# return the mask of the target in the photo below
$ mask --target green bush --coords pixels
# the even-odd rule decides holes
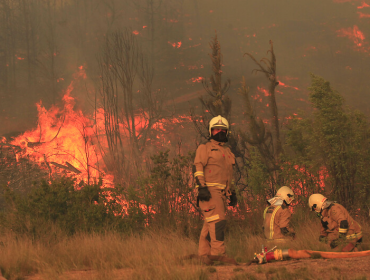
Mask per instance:
[[[32,234],[35,238],[40,237],[42,231],[47,231],[56,226],[64,232],[68,234],[73,234],[77,232],[99,232],[110,230],[124,231],[130,229],[129,216],[123,217],[121,214],[123,207],[119,202],[122,194],[119,187],[113,189],[102,188],[101,182],[89,185],[82,183],[76,187],[76,180],[69,178],[61,178],[50,182],[42,181],[39,185],[35,184],[30,192],[25,195],[17,192],[7,187],[4,188],[4,196],[7,203],[7,208],[3,211],[0,222],[2,226],[18,233]]]

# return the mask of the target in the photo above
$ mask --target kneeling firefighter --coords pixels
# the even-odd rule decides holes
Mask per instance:
[[[269,240],[276,240],[284,241],[288,239],[295,239],[295,233],[293,229],[290,225],[290,222],[292,214],[288,208],[294,199],[294,194],[292,190],[286,186],[282,186],[277,192],[275,196],[267,201],[269,205],[265,210],[263,215],[264,221],[264,225],[263,225],[265,237]]]
[[[319,240],[330,245],[331,248],[340,251],[345,252],[358,251],[357,247],[359,246],[362,241],[362,235],[361,226],[351,217],[346,209],[341,205],[333,201],[329,201],[327,198],[320,194],[314,194],[309,197],[309,208],[317,213],[321,220],[321,227]]]
[[[194,163],[194,177],[197,185],[198,195],[197,199],[204,218],[204,224],[200,235],[198,252],[199,256],[204,257],[211,255],[221,256],[225,255],[224,232],[226,224],[226,207],[227,197],[230,198],[229,206],[237,206],[237,197],[232,185],[233,179],[233,166],[235,163],[235,156],[225,144],[228,140],[229,128],[229,122],[219,114],[217,117],[212,118],[209,124],[209,133],[210,137],[208,142],[197,147]]]

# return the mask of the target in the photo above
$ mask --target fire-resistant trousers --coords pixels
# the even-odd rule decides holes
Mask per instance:
[[[212,255],[225,255],[224,234],[226,223],[225,210],[226,212],[226,198],[225,191],[214,187],[207,187],[211,193],[211,197],[210,201],[200,201],[199,205],[202,211],[204,218],[204,222],[199,241],[199,247],[198,252],[199,256]]]

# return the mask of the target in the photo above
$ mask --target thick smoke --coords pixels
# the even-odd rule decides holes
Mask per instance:
[[[95,93],[89,89],[97,85],[99,80],[97,59],[106,35],[113,31],[129,28],[134,32],[148,58],[154,66],[154,88],[166,91],[168,101],[177,111],[188,112],[189,101],[197,105],[196,97],[203,94],[200,76],[208,78],[211,74],[211,66],[209,42],[217,33],[223,55],[223,77],[231,79],[232,86],[228,94],[238,102],[237,90],[244,75],[253,95],[262,95],[266,81],[262,74],[253,75],[252,71],[255,67],[252,61],[242,56],[247,52],[259,59],[267,56],[269,40],[273,40],[277,63],[278,78],[280,82],[277,99],[281,116],[286,117],[300,108],[308,108],[309,72],[319,75],[332,83],[333,87],[343,94],[348,104],[370,115],[370,99],[368,95],[370,87],[369,72],[370,0],[286,0],[282,1],[208,0],[145,0],[37,1],[26,1],[5,1],[0,11],[0,110],[0,135],[23,131],[34,126],[37,116],[35,103],[41,100],[47,107],[59,103],[77,68],[82,65],[86,66],[88,78],[86,86],[74,91],[80,107],[89,112],[93,111]],[[235,114],[241,113],[243,108],[234,101]]]

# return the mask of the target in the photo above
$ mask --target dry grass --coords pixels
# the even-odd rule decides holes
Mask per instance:
[[[132,272],[132,279],[192,279],[193,274],[198,275],[203,273],[194,265],[194,271],[184,272],[181,268],[178,258],[184,255],[196,252],[196,242],[180,237],[172,233],[147,233],[141,236],[137,235],[125,236],[116,233],[108,232],[104,234],[83,234],[70,237],[61,237],[57,243],[48,245],[43,242],[33,242],[27,237],[20,238],[9,234],[2,236],[1,241],[3,245],[1,249],[0,262],[4,275],[13,279],[18,279],[33,273],[44,275],[44,279],[54,279],[66,271],[73,270],[96,270],[105,277],[101,279],[109,279],[106,274],[121,268],[129,268]]]
[[[37,274],[40,279],[80,279],[71,277],[63,278],[66,272],[81,270],[93,271],[97,272],[89,277],[85,275],[82,279],[114,279],[120,271],[125,271],[127,275],[120,274],[119,279],[208,279],[209,272],[206,267],[200,265],[194,261],[179,261],[180,257],[197,252],[197,241],[186,238],[177,233],[163,232],[147,232],[140,235],[136,234],[126,235],[110,232],[103,234],[81,234],[70,237],[56,234],[53,242],[49,240],[33,241],[29,238],[16,236],[10,233],[2,235],[0,239],[0,266],[4,276],[8,279],[24,279],[28,275]],[[247,232],[228,233],[227,240],[227,254],[235,258],[240,262],[246,262],[253,258],[254,252],[260,252],[262,244],[271,248],[274,244],[267,244],[265,239],[260,236],[251,235]],[[318,241],[320,223],[318,219],[301,224],[297,231],[297,239],[278,247],[283,248],[322,250],[328,250],[327,246],[322,244]],[[365,236],[369,236],[370,228],[368,224],[362,223]],[[294,277],[286,271],[279,271],[283,275]],[[248,274],[244,277],[235,279],[248,279]],[[365,249],[369,249],[369,244],[365,244]]]

